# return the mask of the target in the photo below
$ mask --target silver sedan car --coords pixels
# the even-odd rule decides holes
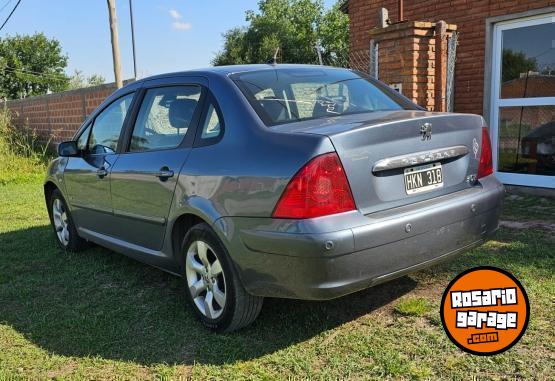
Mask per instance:
[[[288,65],[251,65],[220,67],[156,76],[134,82],[115,92],[86,119],[72,140],[58,145],[59,156],[50,164],[43,190],[57,243],[63,250],[76,251],[95,243],[183,277],[187,298],[203,325],[217,331],[232,331],[250,324],[259,315],[264,297],[325,300],[351,293],[450,258],[483,243],[498,227],[503,188],[493,175],[489,135],[482,116],[464,114],[427,112],[387,86],[356,71],[318,66]]]

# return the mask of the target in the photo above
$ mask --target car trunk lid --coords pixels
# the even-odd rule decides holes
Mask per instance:
[[[480,155],[482,118],[476,115],[439,113],[411,110],[377,112],[306,121],[274,127],[284,132],[319,134],[330,138],[340,158],[348,178],[357,207],[366,214],[432,198],[467,188],[473,185],[473,181],[469,181],[476,175]],[[426,164],[434,169],[441,167],[441,173],[432,172],[428,174],[426,169],[419,176],[416,171],[411,177],[413,170]],[[422,184],[422,177],[431,178],[438,175],[441,182],[431,186],[419,191],[426,183]],[[407,181],[416,186],[416,191],[407,190]]]

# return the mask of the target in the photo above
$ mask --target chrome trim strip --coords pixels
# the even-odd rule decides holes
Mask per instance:
[[[100,213],[108,214],[112,215],[112,209],[104,208],[96,206],[86,205],[76,202],[71,202],[70,207],[73,208],[78,208],[92,211]]]
[[[114,215],[120,217],[128,218],[138,220],[145,222],[161,225],[163,225],[167,222],[165,217],[160,217],[146,216],[133,213],[117,209],[114,209]]]
[[[73,203],[72,206],[73,207],[84,209],[115,216],[120,217],[133,219],[155,224],[162,225],[166,224],[167,220],[165,217],[158,217],[146,216],[133,213],[125,211],[119,210],[102,209],[88,206],[82,205],[78,203]]]
[[[461,145],[427,151],[423,151],[404,155],[397,156],[380,160],[374,164],[372,171],[377,172],[400,168],[442,160],[450,158],[454,158],[466,155],[469,151],[468,147]]]

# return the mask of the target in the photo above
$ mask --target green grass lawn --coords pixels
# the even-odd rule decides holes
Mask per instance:
[[[534,228],[501,229],[495,240],[451,262],[334,301],[318,302],[266,299],[260,318],[249,328],[231,334],[219,335],[208,332],[197,323],[182,297],[184,290],[180,279],[97,246],[78,254],[62,253],[56,247],[43,201],[41,182],[33,178],[28,181],[8,181],[0,187],[0,379],[186,379],[266,379],[301,378],[334,379],[338,378],[373,379],[554,379],[555,349],[555,237],[549,227],[555,224],[555,201],[535,198],[508,199],[505,218],[525,224],[528,219],[535,221]],[[439,316],[439,303],[443,290],[454,276],[465,269],[479,265],[494,265],[510,271],[520,279],[530,296],[531,318],[528,331],[517,345],[504,354],[492,357],[478,357],[463,353],[444,335]],[[537,224],[538,217],[547,225],[543,228]]]

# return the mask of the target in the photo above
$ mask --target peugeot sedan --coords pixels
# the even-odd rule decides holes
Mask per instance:
[[[58,145],[59,156],[50,164],[43,190],[57,243],[65,251],[79,251],[92,242],[182,277],[186,296],[203,325],[217,331],[232,331],[250,324],[259,315],[264,297],[325,300],[352,293],[452,257],[483,243],[498,227],[503,188],[493,175],[489,134],[483,118],[475,115],[427,112],[387,86],[356,71],[318,66],[288,65],[251,65],[221,67],[155,76],[131,83],[111,95],[86,119],[72,140]]]

